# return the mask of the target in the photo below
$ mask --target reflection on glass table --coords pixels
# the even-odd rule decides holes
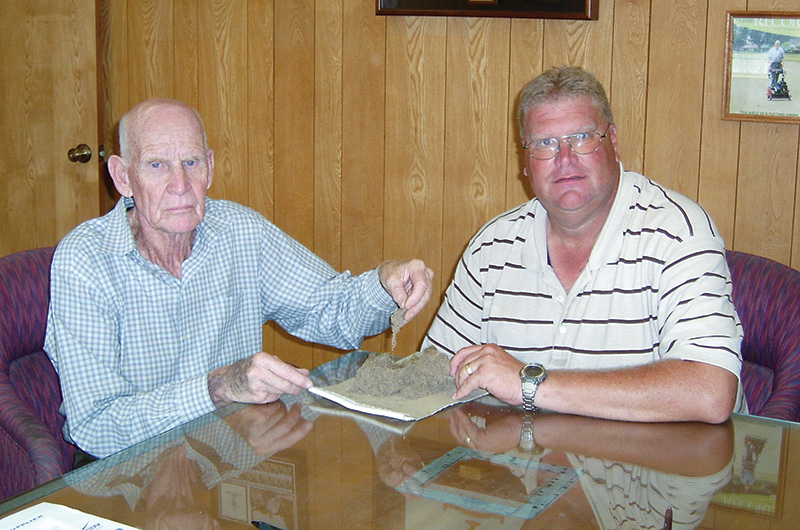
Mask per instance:
[[[58,480],[0,505],[0,514],[42,501],[60,504],[140,528],[194,528],[253,529],[253,520],[282,529],[335,528],[617,529],[664,528],[670,512],[674,529],[714,529],[767,527],[773,530],[800,527],[800,509],[795,502],[800,482],[800,431],[795,424],[737,415],[724,424],[638,424],[545,413],[530,415],[490,398],[456,406],[416,422],[404,422],[352,412],[307,392],[269,405],[229,407],[68,474]],[[334,384],[353,376],[368,353],[354,351],[312,371],[316,385]]]

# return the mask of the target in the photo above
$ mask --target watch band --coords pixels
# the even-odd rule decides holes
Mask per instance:
[[[534,417],[535,413],[531,411],[525,411],[523,414],[519,446],[519,451],[531,455],[539,455],[544,453],[544,448],[536,444],[534,434]]]
[[[535,394],[539,386],[538,382],[529,382],[523,384],[523,391],[522,395],[523,399],[523,407],[525,411],[529,411],[532,412],[537,410],[534,403]],[[526,391],[525,384],[531,387],[530,391]]]
[[[526,410],[523,415],[522,427],[519,446],[521,451],[528,453],[533,452],[535,445],[533,430],[533,413]]]

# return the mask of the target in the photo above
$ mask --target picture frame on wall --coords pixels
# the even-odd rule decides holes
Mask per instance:
[[[725,65],[725,86],[723,118],[729,120],[800,124],[800,12],[772,12],[730,11],[727,18]]]
[[[528,18],[586,20],[598,20],[598,0],[376,0],[376,15],[426,16],[450,16]]]

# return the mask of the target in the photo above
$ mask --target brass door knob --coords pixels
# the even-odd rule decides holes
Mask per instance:
[[[90,161],[92,154],[91,148],[85,144],[80,144],[72,149],[68,150],[68,157],[71,162],[87,163]]]

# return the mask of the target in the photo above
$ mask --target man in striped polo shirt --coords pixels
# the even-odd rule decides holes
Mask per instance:
[[[529,83],[522,92],[519,108],[520,129],[526,156],[525,173],[537,198],[491,220],[471,239],[422,348],[432,345],[455,356],[450,363],[459,398],[480,387],[500,399],[535,411],[536,406],[559,412],[633,421],[685,421],[724,422],[733,411],[747,411],[739,383],[741,326],[731,300],[731,287],[723,240],[709,215],[693,201],[621,166],[615,126],[605,90],[593,75],[576,66],[550,69]]]

